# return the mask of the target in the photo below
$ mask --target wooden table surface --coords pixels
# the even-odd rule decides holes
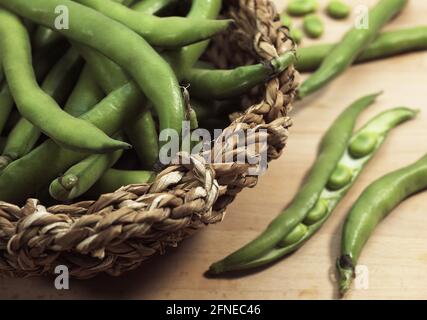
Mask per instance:
[[[293,114],[294,124],[286,151],[280,160],[274,161],[255,188],[243,191],[229,209],[224,222],[205,229],[186,241],[177,249],[168,249],[166,256],[158,256],[134,271],[117,278],[102,275],[90,280],[80,281],[71,279],[70,290],[56,291],[52,278],[18,279],[0,280],[0,298],[73,299],[77,298],[162,299],[325,299],[336,298],[336,293],[333,273],[335,260],[338,254],[342,223],[348,209],[367,185],[375,179],[390,171],[413,162],[427,152],[427,53],[420,52],[353,67],[326,89],[297,105]],[[304,175],[314,159],[319,139],[336,116],[357,97],[381,90],[385,91],[377,103],[359,117],[361,124],[379,112],[388,108],[404,105],[422,109],[417,119],[403,125],[393,131],[377,155],[369,164],[354,186],[324,226],[309,242],[293,255],[265,270],[238,278],[208,279],[202,275],[209,265],[254,238],[294,195]],[[369,288],[353,290],[347,298],[354,299],[427,299],[427,192],[415,196],[401,204],[377,229],[365,248],[359,262],[367,267],[369,272]],[[397,29],[426,23],[427,0],[411,0],[407,8],[387,29]],[[333,41],[339,38],[353,20],[337,22],[326,18],[327,22],[326,34],[321,41]],[[350,0],[351,4],[374,4],[374,0]],[[278,7],[282,9],[286,1],[276,0]]]

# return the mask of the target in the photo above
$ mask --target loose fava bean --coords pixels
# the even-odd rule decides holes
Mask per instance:
[[[126,148],[131,146],[126,143],[112,139],[100,130],[91,124],[71,116],[62,110],[52,98],[44,92],[37,84],[31,62],[31,51],[28,33],[18,17],[7,11],[0,8],[0,46],[2,54],[3,67],[6,75],[9,87],[18,109],[21,115],[58,143],[64,146],[75,150],[97,152],[97,153]]]
[[[70,28],[57,30],[65,37],[88,46],[100,52],[115,62],[128,72],[135,80],[142,91],[153,104],[159,117],[160,129],[171,129],[181,133],[184,116],[184,103],[181,88],[170,66],[143,38],[122,24],[111,19],[92,9],[70,0],[33,0],[29,2],[25,0],[0,0],[0,5],[9,9],[34,22],[53,28],[56,17],[55,9],[60,5],[67,6]],[[85,139],[90,142],[93,139]]]
[[[312,13],[316,11],[318,7],[318,3],[317,0],[290,0],[290,1],[287,7],[287,13],[291,15],[292,16],[303,16]]]
[[[328,201],[324,199],[319,199],[315,206],[310,210],[304,220],[304,224],[309,225],[310,225],[314,224],[322,220],[328,212]]]
[[[332,18],[337,19],[343,19],[347,18],[350,14],[351,13],[351,9],[349,5],[344,2],[340,0],[333,0],[331,1],[330,1],[326,8],[326,11],[328,15]]]
[[[427,156],[425,156],[413,164],[388,174],[377,180],[365,189],[348,214],[343,228],[341,246],[341,255],[337,260],[336,266],[339,276],[339,290],[342,296],[350,289],[351,283],[355,275],[355,270],[361,251],[376,227],[395,207],[405,199],[415,193],[427,189]]]
[[[338,165],[337,167],[332,174],[327,184],[327,188],[330,190],[334,191],[340,189],[344,187],[351,182],[353,174],[352,169],[344,165]]]
[[[322,36],[324,32],[324,24],[320,17],[318,15],[312,14],[308,15],[304,18],[303,25],[305,33],[311,38],[318,38]]]
[[[369,28],[363,28],[355,27],[346,33],[342,39],[329,53],[320,66],[307,80],[303,82],[299,89],[299,98],[303,98],[320,89],[344,72],[357,58],[369,44],[373,42],[381,28],[400,11],[404,8],[408,1],[406,0],[380,0],[375,7],[369,10]]]
[[[282,240],[279,242],[278,246],[280,247],[284,247],[296,243],[302,239],[306,234],[308,232],[308,228],[305,224],[301,223],[300,223]]]
[[[232,20],[210,20],[197,18],[167,17],[161,18],[132,10],[118,3],[108,0],[75,0],[75,1],[92,8],[100,12],[113,19],[122,23],[139,34],[153,46],[166,47],[180,47],[207,39],[224,30],[229,26]]]
[[[376,148],[378,141],[378,135],[375,133],[373,133],[366,132],[361,134],[354,137],[350,143],[349,148],[349,152],[352,157],[358,159],[364,157],[368,155]]]
[[[374,102],[378,94],[374,94],[360,98],[350,106],[337,118],[324,136],[320,145],[319,153],[316,161],[311,169],[306,181],[289,206],[272,221],[264,232],[251,242],[222,260],[211,265],[210,272],[216,274],[235,269],[260,257],[267,253],[272,249],[303,220],[317,202],[325,186],[342,155],[348,147],[348,142],[351,137],[356,120],[359,114]]]
[[[288,27],[286,28],[291,28],[292,24],[292,18],[290,16],[283,12],[280,16],[281,21],[283,26]]]
[[[357,63],[383,58],[385,58],[400,54],[422,50],[427,50],[427,27],[425,26],[416,27],[381,33],[377,39],[365,49],[362,53],[356,60]],[[322,62],[336,45],[337,44],[322,44],[299,48],[298,51],[298,58],[296,64],[296,68],[301,72],[306,72],[313,71],[319,67]]]
[[[296,27],[294,27],[290,29],[290,36],[293,41],[297,44],[300,44],[302,42],[304,35],[302,30]]]
[[[349,148],[343,148],[344,152],[341,157],[336,167],[342,165],[351,166],[353,169],[352,181],[336,191],[329,190],[325,183],[317,201],[312,207],[307,207],[306,214],[302,223],[306,225],[308,230],[301,239],[293,243],[287,245],[283,245],[283,240],[269,250],[265,250],[263,254],[247,262],[232,264],[220,265],[222,271],[250,269],[268,264],[281,258],[297,250],[317,232],[329,217],[342,198],[344,197],[370,159],[372,159],[386,137],[389,131],[401,123],[415,117],[417,111],[407,108],[402,107],[389,110],[382,113],[375,117],[353,135],[353,138],[358,135],[364,132],[375,132],[380,138],[376,148],[369,156],[359,159],[354,159],[346,152]],[[306,185],[312,182],[309,177],[302,189],[295,199],[303,199],[300,195],[305,191]],[[254,250],[260,250],[254,247],[245,246]],[[275,233],[271,232],[268,236],[274,237]],[[285,213],[291,214],[294,212],[286,210]],[[289,225],[289,220],[287,224],[283,223],[282,227]],[[213,273],[218,273],[217,269],[213,269]],[[314,165],[320,161],[321,155]],[[213,268],[219,268],[214,263]],[[293,215],[290,219],[296,219]],[[294,207],[292,203],[289,208]],[[303,198],[308,194],[303,194]]]

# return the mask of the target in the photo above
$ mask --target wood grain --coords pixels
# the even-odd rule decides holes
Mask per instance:
[[[69,291],[59,291],[54,288],[52,278],[0,280],[0,298],[73,299],[77,298],[176,299],[323,299],[336,298],[333,270],[338,251],[342,223],[348,209],[365,187],[375,179],[390,171],[413,162],[427,152],[427,110],[426,106],[427,78],[427,52],[421,52],[356,66],[352,68],[324,90],[296,106],[293,116],[295,120],[287,150],[281,159],[272,163],[267,173],[254,189],[244,191],[231,206],[223,223],[208,228],[186,241],[178,249],[169,249],[166,256],[156,257],[137,270],[118,278],[103,276],[83,281],[71,280]],[[324,227],[299,251],[267,269],[240,277],[221,279],[208,279],[202,275],[209,265],[246,243],[263,230],[271,219],[290,201],[315,157],[316,148],[321,136],[337,115],[357,97],[381,90],[385,90],[378,102],[361,116],[360,125],[384,109],[403,105],[422,109],[417,119],[403,125],[394,131]],[[349,294],[348,299],[427,299],[427,279],[425,275],[427,267],[427,193],[422,193],[408,200],[396,209],[378,228],[368,243],[360,259],[360,263],[367,266],[369,271],[369,290],[354,290]],[[427,1],[412,0],[406,10],[386,28],[393,29],[426,24]],[[326,34],[321,41],[337,41],[353,20],[335,21],[327,19]],[[352,0],[351,4],[371,5],[376,1]],[[278,7],[282,9],[286,1],[276,0]],[[303,46],[312,41],[304,40]]]

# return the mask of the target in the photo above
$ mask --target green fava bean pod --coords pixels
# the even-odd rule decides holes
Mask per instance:
[[[36,30],[33,39],[32,43],[33,43],[35,49],[45,49],[51,47],[61,40],[62,36],[57,32],[49,28],[43,26],[39,26]],[[126,1],[120,0],[121,1],[117,0],[119,2],[123,2],[124,5],[129,5],[132,1],[128,0]]]
[[[303,16],[316,11],[318,7],[318,3],[317,0],[290,0],[286,10],[289,15],[294,16]]]
[[[427,156],[425,156],[413,164],[390,173],[377,180],[366,188],[350,210],[345,221],[342,234],[341,249],[341,255],[337,260],[336,266],[339,274],[339,290],[342,296],[350,289],[351,283],[355,275],[355,268],[362,250],[364,246],[379,223],[400,203],[405,199],[415,193],[427,189]]]
[[[349,143],[358,139],[358,137],[368,133],[377,136],[377,144],[373,150],[362,158],[352,158],[349,152],[345,152],[338,164],[337,167],[342,166],[350,169],[353,173],[351,180],[343,182],[340,189],[332,190],[327,186],[323,190],[317,203],[307,216],[303,223],[307,225],[308,230],[300,240],[286,246],[279,246],[262,257],[242,266],[243,270],[267,264],[293,252],[299,248],[315,234],[327,220],[340,201],[346,194],[369,161],[373,157],[384,141],[389,131],[401,123],[416,117],[417,111],[403,107],[398,107],[381,113],[372,119],[352,136]]]
[[[343,19],[347,18],[350,14],[351,10],[350,6],[346,3],[340,0],[333,0],[328,3],[328,4],[326,8],[326,12],[331,18],[338,19]]]
[[[70,167],[88,156],[88,153],[78,152],[62,148],[52,140],[45,141],[26,155],[7,166],[0,175],[0,199],[7,202],[21,203],[38,192]],[[137,116],[140,109],[140,100],[138,96],[132,96],[133,88],[131,84],[127,84],[122,87],[114,91],[106,97],[90,110],[81,116],[80,119],[90,122],[108,135],[112,135],[122,129],[123,125]]]
[[[156,176],[154,172],[148,171],[127,170],[109,169],[104,174],[95,184],[84,196],[91,197],[99,197],[100,195],[113,192],[124,186],[136,184],[142,184],[151,182]]]
[[[380,0],[375,7],[368,11],[369,22],[366,27],[355,27],[346,33],[342,39],[329,53],[315,73],[314,73],[305,81],[301,85],[298,94],[299,98],[303,98],[323,87],[334,79],[347,69],[357,58],[362,51],[374,41],[381,28],[401,10],[404,8],[408,1],[406,0]]]
[[[284,237],[276,246],[269,250],[262,256],[256,258],[249,262],[230,265],[222,267],[224,271],[250,269],[271,263],[297,250],[317,232],[329,217],[339,202],[345,195],[360,174],[363,169],[382,144],[390,130],[399,124],[415,117],[418,111],[402,107],[389,110],[379,114],[353,135],[353,136],[348,142],[367,132],[375,133],[378,137],[378,143],[374,151],[362,158],[357,159],[353,159],[348,152],[348,148],[344,148],[344,152],[336,167],[343,166],[350,168],[353,173],[351,181],[342,184],[340,189],[334,190],[330,190],[325,183],[318,199],[308,212],[302,222],[308,229],[300,239],[292,243]],[[309,177],[306,184],[311,182]],[[298,197],[304,189],[296,196]]]
[[[184,115],[184,102],[180,86],[170,65],[139,35],[120,23],[115,21],[92,9],[70,0],[34,0],[30,3],[26,0],[15,0],[11,2],[7,0],[0,0],[1,5],[37,23],[53,28],[56,18],[55,9],[59,6],[67,6],[70,28],[57,30],[61,34],[70,39],[88,46],[100,52],[118,64],[134,78],[142,91],[153,104],[159,117],[161,129],[171,129],[181,132]],[[87,142],[94,139],[86,139]]]
[[[64,146],[75,150],[88,151],[99,153],[120,149],[126,149],[131,147],[126,143],[112,139],[93,125],[82,120],[71,116],[62,110],[52,98],[41,90],[36,81],[31,61],[31,51],[28,34],[25,28],[17,16],[0,8],[0,46],[2,53],[3,66],[7,79],[10,90],[21,115],[58,143]]]
[[[75,82],[77,76],[80,71],[83,64],[83,60],[79,56],[77,51],[70,49],[51,69],[41,85],[41,89],[59,104],[62,104],[67,98]],[[40,130],[25,118],[21,118],[9,134],[6,144],[0,159],[0,171],[11,162],[23,156],[33,149],[41,134]]]
[[[383,58],[405,53],[421,50],[427,50],[427,26],[419,26],[417,27],[385,32],[380,34],[376,40],[367,47],[356,60],[357,63]],[[315,70],[320,66],[322,62],[336,45],[337,44],[322,44],[299,48],[297,52],[298,58],[296,62],[296,68],[301,72],[307,72]]]
[[[207,39],[224,30],[229,26],[232,20],[211,20],[196,18],[168,17],[162,18],[147,14],[135,11],[119,3],[116,3],[110,0],[75,0],[75,1],[92,8],[100,12],[113,19],[122,23],[139,34],[152,45],[162,47],[180,47]]]
[[[81,73],[79,78],[64,107],[64,111],[65,111],[75,117],[79,117],[88,111],[94,106],[102,100],[105,96],[103,92],[95,80],[92,74],[90,67],[86,65]]]
[[[236,97],[248,91],[257,85],[263,83],[273,76],[280,73],[295,62],[295,52],[287,52],[279,57],[268,62],[247,66],[243,66],[230,70],[215,70],[195,68],[191,68],[184,77],[190,84],[189,89],[192,96],[202,99],[222,99]]]
[[[0,132],[2,132],[9,117],[13,107],[14,103],[13,98],[9,90],[9,88],[6,82],[2,84],[0,84]]]
[[[266,254],[272,249],[290,232],[300,223],[303,221],[307,214],[317,202],[330,176],[347,147],[350,138],[358,115],[375,101],[378,94],[374,94],[360,98],[342,112],[325,134],[320,144],[319,153],[316,161],[311,169],[307,179],[300,191],[285,210],[269,224],[266,230],[259,236],[251,242],[222,260],[211,265],[210,272],[216,274],[231,270],[239,269],[242,266]]]
[[[178,0],[146,0],[135,3],[131,7],[132,9],[136,11],[143,12],[147,14],[152,14],[154,15],[169,7],[174,4],[176,4]]]
[[[159,151],[159,144],[157,131],[155,122],[152,115],[150,110],[148,109],[142,111],[138,118],[130,123],[125,129],[126,133],[136,152],[143,168],[153,168],[156,163],[158,159]]]
[[[210,42],[208,39],[182,48],[167,55],[168,61],[173,67],[176,74],[179,79],[182,79],[188,70],[193,67],[203,53],[207,48]],[[189,13],[187,15],[188,18],[194,18],[213,19],[217,17],[222,7],[222,0],[193,0]]]
[[[59,201],[70,201],[82,195],[91,188],[108,169],[112,167],[123,154],[122,149],[109,154],[95,154],[88,157],[76,164],[66,171],[64,175],[56,179],[50,184],[49,191],[51,197]]]
[[[322,36],[324,32],[324,24],[320,17],[318,15],[313,14],[309,15],[308,15],[304,18],[303,23],[304,30],[307,35],[312,38],[318,38]]]
[[[43,55],[39,53],[35,55],[34,62],[34,70],[37,80],[40,81],[48,73],[52,63],[58,60],[64,48],[63,49],[61,45],[59,49],[52,52]],[[2,83],[0,83],[0,132],[2,132],[10,115],[14,105],[14,101],[7,84],[6,79],[2,79],[5,81]],[[3,72],[1,62],[2,59],[0,55],[0,76]]]

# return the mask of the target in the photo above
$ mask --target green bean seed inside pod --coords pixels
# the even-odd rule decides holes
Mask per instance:
[[[374,151],[378,142],[378,135],[374,133],[365,132],[358,135],[350,142],[348,150],[351,156],[357,159],[364,157],[368,155],[373,151]]]
[[[304,224],[311,225],[316,223],[320,221],[328,212],[328,202],[324,199],[319,199],[315,205],[308,213],[304,220]]]
[[[307,14],[312,13],[316,11],[318,7],[318,3],[317,0],[291,0],[287,8],[287,12],[292,16],[303,16]]]
[[[312,14],[311,15],[307,15],[304,19],[303,24],[304,30],[307,35],[312,38],[318,38],[322,36],[324,32],[324,24],[320,17],[318,15]]]
[[[349,183],[350,183],[353,175],[352,170],[346,166],[342,164],[339,164],[332,174],[327,184],[327,188],[334,191],[340,189],[344,187]]]
[[[308,227],[304,224],[300,223],[281,241],[278,244],[279,247],[283,247],[296,243],[302,239],[308,231]]]
[[[331,18],[338,19],[343,19],[347,18],[350,14],[351,10],[350,6],[346,3],[340,0],[331,0],[326,8],[326,12]]]

